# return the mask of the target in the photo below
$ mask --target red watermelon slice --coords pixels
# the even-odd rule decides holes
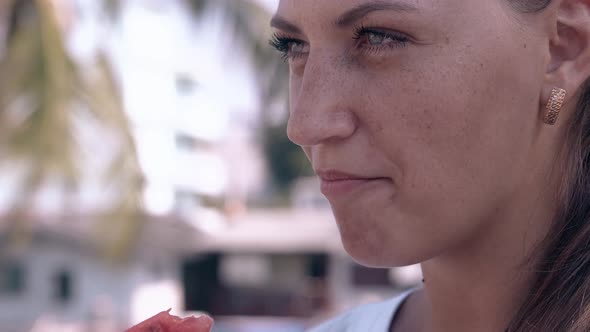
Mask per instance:
[[[213,319],[208,316],[204,315],[196,317],[192,316],[187,318],[182,318],[169,314],[170,310],[164,311],[136,325],[125,331],[126,332],[210,332],[213,325]]]

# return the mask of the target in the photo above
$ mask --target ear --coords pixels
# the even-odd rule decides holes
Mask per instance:
[[[549,41],[550,61],[547,67],[545,83],[542,97],[545,103],[549,100],[551,92],[554,87],[565,89],[567,93],[565,101],[567,103],[575,98],[584,82],[590,77],[590,0],[556,0]]]

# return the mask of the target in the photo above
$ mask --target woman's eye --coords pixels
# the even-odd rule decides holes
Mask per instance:
[[[355,28],[354,39],[356,42],[356,48],[361,52],[372,54],[396,48],[405,47],[411,38],[401,33],[387,30],[376,29],[372,28],[359,27]],[[293,60],[305,56],[309,53],[309,44],[300,40],[282,35],[276,33],[268,43],[277,50],[285,61]]]
[[[291,42],[288,47],[289,47],[289,52],[292,54],[300,54],[304,52],[305,50],[305,46],[303,43],[299,42]]]
[[[393,38],[387,37],[383,34],[371,33],[367,33],[367,38],[370,44],[374,46],[379,45],[390,42],[393,42]]]
[[[275,48],[282,56],[284,60],[289,60],[303,56],[309,52],[308,45],[304,42],[293,38],[282,36],[275,34],[269,42],[271,46]]]
[[[362,51],[367,51],[374,52],[388,49],[389,48],[398,48],[406,46],[410,39],[401,33],[380,31],[375,29],[361,27],[356,29],[354,40],[357,40],[357,47]]]

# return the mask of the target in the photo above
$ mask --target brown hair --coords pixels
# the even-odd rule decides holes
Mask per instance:
[[[576,94],[578,98],[576,110],[568,125],[564,149],[565,165],[560,191],[558,195],[558,208],[553,221],[552,229],[541,245],[542,250],[535,266],[535,278],[530,291],[509,326],[508,332],[537,332],[541,331],[576,332],[590,332],[590,77]],[[532,13],[543,11],[553,0],[509,0],[516,9],[525,13]]]

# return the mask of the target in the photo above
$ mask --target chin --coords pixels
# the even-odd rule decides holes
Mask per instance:
[[[356,262],[364,266],[376,268],[386,268],[407,266],[420,263],[428,259],[428,255],[421,254],[420,248],[412,247],[405,247],[400,243],[396,243],[383,234],[383,238],[367,236],[369,234],[356,233],[350,234],[345,231],[341,230],[341,240],[344,248],[350,257]]]
[[[426,235],[408,226],[412,224],[411,220],[399,215],[396,211],[384,211],[380,214],[373,213],[377,209],[354,209],[349,206],[337,206],[340,208],[331,207],[336,220],[343,246],[347,253],[359,264],[370,267],[386,268],[413,265],[426,261],[436,255],[436,248],[434,248],[434,241],[427,240]]]
[[[388,268],[408,266],[418,264],[424,261],[410,256],[385,254],[381,253],[376,253],[372,251],[368,251],[364,248],[350,247],[345,244],[344,246],[346,251],[353,260],[357,263],[364,266],[374,268]]]

